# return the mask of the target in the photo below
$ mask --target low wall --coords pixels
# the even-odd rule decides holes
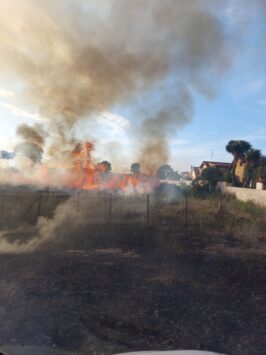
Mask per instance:
[[[253,201],[253,202],[261,205],[266,206],[266,190],[258,190],[254,189],[242,188],[237,187],[227,186],[227,184],[222,182],[223,183],[219,183],[219,189],[220,189],[222,193],[227,193],[234,194],[239,200],[246,201]]]

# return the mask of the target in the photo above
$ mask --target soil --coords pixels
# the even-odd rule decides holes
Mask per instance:
[[[0,254],[0,343],[23,344],[63,349],[71,351],[78,350],[87,354],[95,352],[105,354],[142,350],[170,350],[187,349],[204,350],[237,355],[265,355],[266,343],[264,337],[266,333],[265,312],[265,256],[250,255],[246,257],[215,254],[208,250],[200,238],[187,238],[176,235],[177,244],[174,251],[153,241],[155,232],[152,228],[146,233],[132,236],[132,230],[124,226],[110,230],[107,226],[101,233],[101,238],[86,240],[82,237],[73,235],[74,243],[67,243],[63,246],[45,247],[34,252],[25,254]],[[173,232],[166,229],[164,231],[165,236]]]

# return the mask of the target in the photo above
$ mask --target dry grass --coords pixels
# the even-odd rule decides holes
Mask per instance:
[[[157,216],[153,219],[157,224],[175,227],[175,236],[179,234],[191,237],[195,236],[200,238],[206,242],[216,243],[220,246],[247,248],[257,250],[261,253],[266,252],[266,208],[258,206],[251,202],[245,202],[239,201],[231,197],[219,195],[211,195],[207,198],[199,198],[189,197],[188,202],[187,215],[185,201],[181,200],[174,204],[168,204],[157,206],[156,212]]]
[[[195,248],[202,247],[204,243],[209,247],[215,246],[220,251],[226,248],[232,250],[237,248],[257,251],[261,254],[266,252],[266,208],[259,207],[251,202],[241,202],[232,197],[216,194],[204,198],[188,197],[187,213],[185,200],[180,193],[175,200],[166,200],[157,195],[150,195],[150,215],[149,222],[154,227],[157,238],[163,246],[180,252],[184,251],[180,239],[191,239],[196,238]],[[113,225],[111,233],[116,225],[125,226],[124,233],[129,242],[130,237],[127,232],[131,227],[138,231],[132,240],[136,244],[140,245],[143,239],[142,235],[145,231],[147,219],[147,200],[146,195],[132,195],[112,194],[111,219],[110,215],[110,194],[103,192],[98,193],[92,192],[84,192],[71,197],[73,212],[79,217],[84,214],[82,224],[78,224],[78,229],[75,234],[92,234],[99,235],[98,230],[109,224]],[[8,194],[0,194],[0,228],[5,229],[16,228],[29,224],[34,225],[38,218],[38,214],[52,219],[57,206],[66,200],[70,196],[57,194],[46,194],[42,195],[41,207],[39,212],[39,194],[33,191],[20,192],[12,191]],[[64,225],[68,230],[69,219],[65,219]],[[185,243],[185,249],[191,247],[191,243]],[[120,239],[121,232],[115,233]],[[64,231],[64,240],[67,235]]]

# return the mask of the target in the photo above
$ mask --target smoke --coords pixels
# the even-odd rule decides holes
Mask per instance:
[[[34,193],[20,195],[24,197],[24,203],[17,203],[13,208],[13,215],[11,219],[6,213],[5,220],[1,215],[1,223],[5,224],[6,228],[0,231],[0,253],[13,253],[30,252],[50,242],[56,244],[56,242],[61,242],[69,236],[82,229],[86,221],[85,216],[88,212],[88,208],[79,212],[77,209],[77,201],[75,197],[70,198],[66,201],[56,206],[60,200],[58,196],[56,201],[54,198],[49,204],[49,208],[54,210],[54,218],[40,217],[36,220],[36,224],[25,224],[25,215],[28,214],[28,218],[35,219],[36,215],[36,204],[34,200]],[[7,202],[6,211],[9,204],[14,204],[10,196],[7,198]],[[13,227],[8,228],[9,224]],[[15,221],[12,221],[15,215]]]
[[[8,70],[14,82],[21,81],[23,99],[38,107],[41,113],[51,121],[49,131],[56,135],[56,152],[65,148],[66,143],[72,143],[75,124],[84,118],[89,119],[93,114],[112,109],[115,105],[129,102],[152,90],[157,91],[157,95],[163,97],[155,108],[146,108],[145,116],[140,117],[142,129],[138,130],[138,141],[144,143],[140,145],[141,156],[145,155],[142,167],[150,169],[168,159],[168,136],[191,119],[193,108],[192,89],[208,97],[214,95],[216,79],[222,74],[229,64],[227,42],[222,23],[215,14],[213,5],[219,2],[211,0],[129,0],[125,1],[115,0],[98,1],[72,0],[38,0],[0,1],[0,59],[2,67]],[[44,136],[41,126],[28,127],[22,125],[18,130],[18,134],[40,145],[44,144]],[[172,93],[172,88],[160,88],[170,77],[180,83],[178,89]],[[48,153],[53,154],[55,149],[51,148]],[[150,155],[153,162],[150,167]]]
[[[41,249],[45,250],[58,247],[61,249],[65,247],[69,249],[78,245],[80,249],[80,240],[90,239],[94,239],[102,233],[100,225],[105,226],[104,232],[110,221],[109,198],[106,194],[102,194],[91,192],[89,194],[84,192],[78,195],[70,197],[63,202],[61,196],[43,196],[42,201],[42,213],[51,217],[39,216],[34,225],[32,222],[36,217],[36,197],[39,198],[33,193],[23,194],[23,200],[13,206],[13,215],[0,216],[1,224],[6,226],[0,232],[0,253],[26,253]],[[121,224],[128,223],[146,223],[146,196],[139,195],[129,196],[113,196],[112,221]],[[6,211],[9,211],[8,206],[15,203],[9,196],[6,203]],[[26,213],[32,224],[25,224],[25,218]]]
[[[190,93],[185,86],[179,85],[175,91],[170,92],[166,91],[160,97],[160,101],[158,111],[151,117],[144,120],[140,128],[143,135],[141,150],[141,156],[138,158],[143,168],[150,173],[154,173],[156,168],[168,161],[170,153],[168,146],[168,139],[175,134],[177,129],[188,122],[189,122],[193,114],[193,101]]]
[[[32,162],[32,164],[39,163],[41,162],[42,158],[43,150],[39,146],[34,143],[28,142],[25,142],[18,144],[15,148],[16,159],[20,159],[21,157],[26,158]]]
[[[30,142],[36,144],[40,147],[43,147],[45,142],[45,138],[47,135],[42,125],[38,124],[37,124],[33,126],[28,126],[27,124],[23,124],[18,127],[16,132],[18,136],[22,137],[22,138],[28,142]]]

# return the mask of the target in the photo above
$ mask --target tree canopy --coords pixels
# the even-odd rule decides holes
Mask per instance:
[[[101,172],[106,173],[110,173],[112,171],[112,167],[110,162],[106,161],[103,161],[98,164],[98,168]]]
[[[140,169],[140,164],[138,163],[133,163],[131,166],[130,170],[132,174],[136,175],[140,174],[141,170]]]
[[[161,166],[160,166],[158,170],[157,171],[156,175],[158,179],[163,180],[177,180],[179,179],[179,175],[177,171],[174,171],[173,169],[170,165],[166,164]]]
[[[243,158],[248,151],[252,148],[251,144],[249,142],[242,140],[230,140],[226,146],[226,150],[234,156],[234,159]]]
[[[246,163],[244,177],[244,186],[246,187],[255,186],[257,178],[257,169],[260,165],[261,158],[261,154],[260,150],[256,149],[251,149],[247,152],[246,157]]]
[[[261,156],[261,151],[257,149],[254,149],[250,143],[246,141],[240,140],[230,140],[226,146],[226,150],[233,155],[234,158],[231,171],[232,175],[232,183],[235,185],[242,185],[237,179],[235,172],[236,170],[236,165],[239,158],[245,164],[244,173],[243,185],[246,187],[254,187],[258,179],[262,179],[264,178],[260,175],[264,175],[265,168],[263,169],[265,159]]]
[[[207,181],[210,187],[213,189],[216,187],[218,181],[221,181],[223,178],[223,172],[219,169],[216,167],[208,167],[202,171],[201,178],[203,180]]]

